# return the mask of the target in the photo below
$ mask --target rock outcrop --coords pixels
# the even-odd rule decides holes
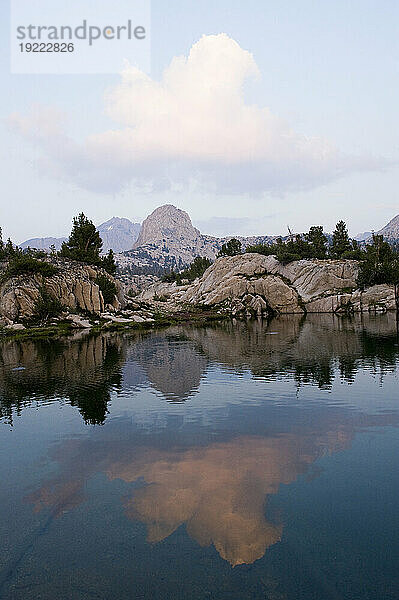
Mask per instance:
[[[57,273],[50,277],[44,277],[39,274],[23,274],[6,280],[0,287],[0,319],[9,324],[12,322],[31,318],[34,314],[36,303],[43,289],[53,298],[59,301],[63,307],[73,312],[78,311],[99,314],[104,311],[105,305],[102,293],[96,279],[100,274],[104,275],[114,282],[118,291],[113,303],[114,308],[120,308],[123,299],[123,295],[119,283],[102,269],[67,260],[53,259],[53,263],[58,268]]]
[[[162,296],[171,302],[204,306],[213,306],[237,316],[260,316],[270,314],[325,312],[356,312],[371,311],[382,312],[396,309],[394,287],[387,285],[380,285],[361,290],[357,289],[358,262],[350,260],[302,260],[283,265],[273,256],[265,256],[253,253],[247,253],[239,256],[221,258],[208,268],[202,277],[190,285],[179,287],[174,284],[159,283],[144,291],[138,298],[147,301]]]
[[[117,262],[123,266],[127,258],[130,263],[136,266],[156,266],[165,268],[182,267],[192,262],[195,256],[205,256],[214,259],[220,247],[218,239],[210,236],[202,235],[199,230],[194,227],[188,214],[172,205],[164,205],[154,210],[143,222],[140,233],[132,251],[128,252],[125,256],[125,261]]]

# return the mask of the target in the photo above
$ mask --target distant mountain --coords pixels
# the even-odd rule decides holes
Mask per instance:
[[[21,248],[29,248],[27,247],[34,248],[40,250],[49,250],[53,244],[55,246],[56,250],[60,249],[63,242],[68,239],[63,237],[61,238],[47,237],[42,238],[33,238],[26,241],[18,245]]]
[[[364,232],[356,235],[353,239],[359,242],[361,242],[371,238],[372,234],[372,232]]]
[[[379,235],[383,235],[385,239],[391,242],[399,240],[399,215],[396,215],[388,224],[379,230],[374,233]],[[365,232],[355,236],[354,239],[358,241],[364,241],[369,242],[372,238],[373,232]]]
[[[139,235],[141,228],[141,224],[131,222],[129,219],[125,218],[114,217],[97,227],[103,242],[103,251],[107,253],[110,248],[115,252],[121,252],[132,249]]]
[[[132,249],[117,257],[118,266],[123,269],[129,269],[133,272],[157,272],[167,269],[180,269],[191,263],[196,256],[202,256],[213,260],[224,243],[233,236],[218,238],[212,236],[201,234],[199,230],[194,227],[189,216],[186,212],[168,204],[157,208],[144,220],[137,241]],[[257,236],[245,238],[240,236],[236,236],[241,242],[244,248],[250,244],[261,243],[270,243],[276,238],[271,236]]]
[[[111,248],[116,252],[122,252],[131,249],[136,241],[142,226],[138,223],[134,223],[126,218],[114,217],[98,226],[97,229],[103,242],[103,252],[108,252]],[[63,242],[68,239],[64,237],[60,238],[46,237],[41,238],[32,238],[18,245],[22,248],[32,247],[41,250],[49,250],[53,244],[59,251]]]
[[[377,232],[378,234],[383,235],[386,239],[390,241],[399,240],[399,215],[397,215],[384,227]]]

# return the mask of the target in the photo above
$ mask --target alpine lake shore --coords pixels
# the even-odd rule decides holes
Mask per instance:
[[[42,262],[50,267],[48,273],[23,273],[7,277],[7,264],[2,265],[3,274],[0,290],[0,338],[51,338],[70,335],[80,330],[87,330],[94,334],[106,330],[116,331],[153,329],[179,324],[203,325],[227,319],[269,319],[283,314],[332,313],[343,316],[364,312],[379,313],[397,310],[394,285],[375,285],[361,290],[357,285],[358,262],[353,260],[334,260],[304,259],[283,265],[275,257],[252,253],[246,253],[235,256],[218,258],[197,280],[180,285],[159,281],[145,288],[133,297],[129,296],[119,281],[99,267],[48,255]]]

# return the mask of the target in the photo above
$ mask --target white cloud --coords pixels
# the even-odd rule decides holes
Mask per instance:
[[[252,55],[225,34],[204,36],[192,47],[187,57],[175,57],[165,70],[161,81],[155,81],[139,70],[127,64],[121,75],[121,82],[107,93],[105,99],[105,112],[120,127],[90,136],[81,144],[75,143],[61,128],[61,118],[55,116],[54,111],[35,111],[29,116],[12,115],[10,122],[22,135],[38,143],[43,149],[42,169],[54,176],[71,179],[80,186],[99,191],[115,191],[132,181],[138,186],[159,191],[175,186],[188,186],[215,192],[261,194],[268,191],[280,192],[311,188],[355,171],[379,169],[384,162],[371,158],[345,156],[324,139],[299,135],[267,108],[246,104],[243,93],[243,86],[247,78],[260,76]]]

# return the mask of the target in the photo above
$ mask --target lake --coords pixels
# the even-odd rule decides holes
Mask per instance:
[[[95,599],[142,600],[398,600],[399,596],[399,339],[395,314],[346,318],[330,315],[286,316],[267,322],[229,322],[203,327],[180,326],[152,332],[105,333],[94,337],[85,331],[61,340],[3,340],[0,345],[0,599],[83,600]]]

